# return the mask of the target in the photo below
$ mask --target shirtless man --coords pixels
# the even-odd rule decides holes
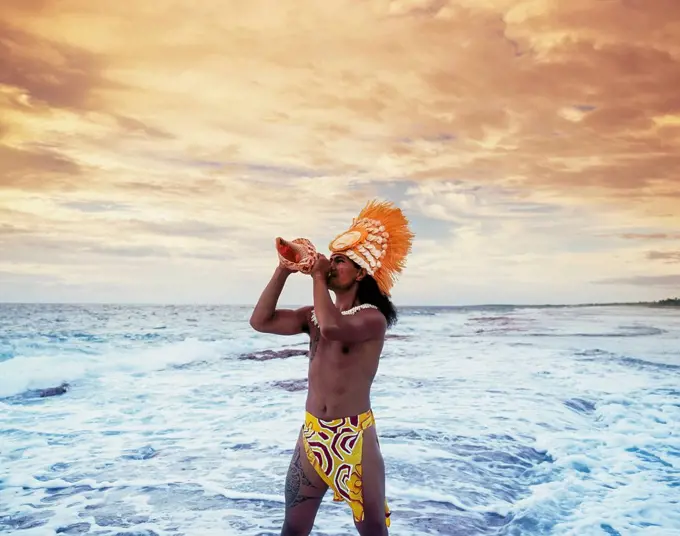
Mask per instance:
[[[386,331],[396,320],[396,312],[389,298],[389,290],[396,272],[400,272],[406,255],[410,250],[412,237],[401,211],[386,203],[371,202],[365,207],[350,229],[331,242],[331,260],[319,254],[312,270],[314,305],[293,310],[276,307],[286,281],[293,271],[280,264],[262,294],[251,316],[250,324],[257,331],[282,335],[310,334],[308,393],[305,409],[305,420],[296,443],[286,479],[285,492],[286,510],[281,536],[305,536],[310,534],[321,502],[329,487],[333,490],[334,500],[347,502],[350,506],[358,533],[362,536],[383,536],[388,534],[391,513],[385,498],[385,467],[378,440],[370,398],[371,387],[377,371]],[[335,293],[335,304],[328,291]]]

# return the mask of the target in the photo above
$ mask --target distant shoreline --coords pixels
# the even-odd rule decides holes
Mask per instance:
[[[563,304],[491,304],[465,305],[396,305],[400,309],[415,309],[419,308],[440,309],[468,309],[501,308],[537,308],[541,309],[576,308],[607,307],[638,307],[661,308],[680,308],[680,300],[675,300],[669,303],[665,300],[660,302],[613,302],[591,303]]]
[[[439,307],[446,308],[472,308],[495,307],[502,308],[502,307],[525,308],[572,308],[595,307],[630,306],[653,307],[680,307],[680,298],[673,298],[656,301],[624,302],[601,302],[568,304],[491,304],[469,305],[433,306],[402,306],[402,308],[415,307],[426,307],[435,308]]]

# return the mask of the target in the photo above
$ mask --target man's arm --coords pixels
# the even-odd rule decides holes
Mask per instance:
[[[275,309],[286,281],[292,271],[278,265],[270,281],[262,293],[254,309],[250,319],[250,324],[252,328],[259,332],[281,335],[295,335],[309,331],[307,318],[311,308],[309,306],[296,309]]]
[[[372,309],[364,310],[352,315],[342,315],[332,301],[327,285],[326,274],[316,272],[313,276],[313,286],[314,308],[322,337],[331,340],[353,343],[360,342],[381,337],[386,331],[386,319],[380,311]]]

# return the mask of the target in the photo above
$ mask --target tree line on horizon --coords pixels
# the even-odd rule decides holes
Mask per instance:
[[[679,297],[675,297],[673,298],[669,298],[661,300],[660,300],[654,303],[657,305],[674,306],[680,306],[680,299]]]

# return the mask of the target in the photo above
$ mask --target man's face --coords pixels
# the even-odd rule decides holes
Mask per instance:
[[[330,258],[330,267],[328,285],[331,290],[335,290],[344,291],[348,290],[361,279],[363,278],[363,270],[357,267],[349,258],[342,254],[333,254]]]

